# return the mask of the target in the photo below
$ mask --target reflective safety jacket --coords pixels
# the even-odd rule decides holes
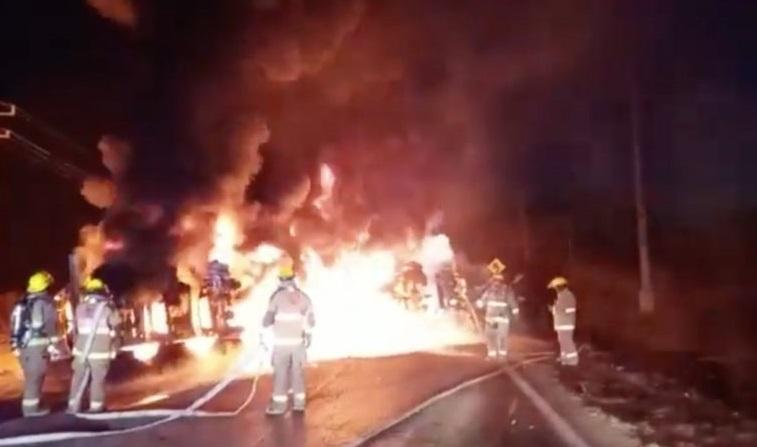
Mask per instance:
[[[565,288],[557,293],[557,298],[553,308],[554,326],[556,330],[571,330],[575,329],[576,319],[576,299],[573,293],[569,289]]]
[[[19,324],[28,324],[28,330],[20,347],[48,346],[57,343],[60,339],[58,332],[57,313],[52,297],[46,292],[39,293],[30,293],[25,298],[30,309],[28,322],[12,321],[12,326]]]
[[[511,315],[517,315],[519,310],[513,289],[505,283],[492,283],[486,289],[483,294],[481,299],[485,309],[485,320],[487,324],[500,324],[509,323]]]
[[[303,345],[305,338],[309,336],[315,324],[312,302],[308,296],[297,287],[293,280],[285,280],[271,297],[262,323],[263,327],[273,326],[274,346],[287,346],[291,347]]]
[[[117,330],[122,321],[109,296],[94,294],[86,294],[76,308],[74,325],[76,335],[74,343],[73,356],[78,360],[83,360],[90,337],[92,341],[91,347],[87,356],[87,360],[108,360],[114,358],[118,348],[117,341]]]

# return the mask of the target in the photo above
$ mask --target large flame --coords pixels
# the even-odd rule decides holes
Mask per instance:
[[[333,194],[334,187],[336,182],[336,178],[334,173],[330,166],[325,163],[321,165],[320,172],[320,180],[321,192],[319,196],[313,201],[313,205],[317,208],[325,219],[331,218],[329,207]]]
[[[309,357],[313,359],[330,359],[350,357],[370,357],[436,349],[445,346],[476,342],[478,337],[467,327],[460,326],[452,316],[410,311],[404,307],[390,295],[386,286],[392,282],[398,266],[398,255],[389,249],[365,250],[350,248],[340,251],[334,262],[328,266],[314,249],[306,248],[301,257],[303,269],[300,286],[310,297],[313,302],[317,321]],[[270,296],[278,286],[275,272],[270,270],[235,309],[235,323],[245,328],[244,341],[255,341],[261,331],[260,324]],[[441,265],[449,260],[452,253],[446,236],[430,236],[418,245],[432,248],[417,255],[430,265]]]
[[[237,253],[236,248],[242,241],[241,234],[232,214],[228,212],[223,212],[217,218],[214,227],[214,232],[213,245],[209,255],[209,260],[216,260],[228,265],[234,261]]]
[[[298,241],[302,247],[299,262],[298,282],[303,291],[308,294],[313,302],[317,322],[309,357],[316,359],[387,355],[438,348],[450,345],[474,342],[477,338],[473,331],[459,325],[453,316],[439,313],[435,276],[445,264],[452,262],[454,255],[449,239],[443,233],[417,238],[408,230],[407,244],[401,247],[363,248],[371,238],[369,226],[353,240],[336,240],[333,260],[327,264],[315,249],[308,246],[306,241]],[[217,217],[209,260],[219,260],[231,266],[232,273],[249,291],[235,306],[230,324],[244,329],[242,339],[247,343],[256,342],[261,334],[261,323],[270,297],[278,286],[275,265],[290,254],[278,247],[265,243],[246,253],[237,252],[243,238],[233,212],[223,212]],[[418,261],[429,279],[426,294],[426,307],[430,312],[408,310],[390,294],[391,285],[398,270],[400,259]],[[332,168],[323,163],[320,170],[321,192],[312,202],[324,219],[333,218],[334,192],[337,179]],[[208,318],[207,303],[200,302],[195,317],[200,328],[206,328],[202,322]],[[207,340],[191,342],[190,350],[203,353],[211,343]],[[289,227],[290,236],[298,237],[294,221]]]

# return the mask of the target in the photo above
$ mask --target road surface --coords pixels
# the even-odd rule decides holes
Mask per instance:
[[[463,447],[471,446],[484,447],[506,446],[511,447],[561,447],[565,445],[528,398],[513,384],[509,376],[503,374],[463,390],[438,402],[394,428],[366,443],[366,447],[434,446]]]
[[[437,394],[482,375],[497,372],[493,377],[452,394],[428,406],[386,432],[368,440],[363,445],[392,447],[399,446],[519,446],[574,447],[557,434],[554,428],[499,364],[488,362],[469,350],[432,353],[419,353],[369,359],[348,359],[312,365],[308,372],[309,403],[307,413],[302,416],[290,413],[280,418],[266,417],[264,411],[270,391],[270,376],[261,376],[257,393],[250,407],[234,418],[180,419],[145,431],[49,443],[45,445],[110,447],[139,445],[162,446],[202,446],[206,445],[300,447],[348,446],[403,416]],[[13,419],[0,424],[0,439],[22,435],[58,432],[100,432],[148,423],[156,419],[126,419],[106,421],[84,420],[60,413],[34,420]],[[136,406],[143,408],[183,408],[208,390],[208,384],[170,394],[162,393],[160,388],[146,389],[132,398],[143,400],[152,393],[161,396],[156,402]],[[227,411],[238,406],[249,390],[250,380],[241,380],[233,383],[203,409],[209,411]]]

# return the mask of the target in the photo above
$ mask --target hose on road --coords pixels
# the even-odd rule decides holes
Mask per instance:
[[[558,436],[570,447],[590,447],[562,417],[539,395],[516,370],[533,363],[539,363],[553,359],[555,354],[551,351],[525,353],[520,360],[512,364],[500,368],[492,372],[468,380],[454,387],[433,396],[390,422],[347,444],[342,447],[362,447],[406,421],[439,401],[467,388],[503,374],[507,374],[513,382],[532,402],[553,427]],[[479,328],[479,335],[484,336],[483,331]],[[471,313],[475,318],[475,311],[471,308]]]
[[[221,381],[185,409],[165,409],[141,410],[106,413],[94,415],[80,415],[84,418],[98,420],[106,420],[136,418],[162,418],[155,421],[129,428],[100,431],[82,431],[47,433],[17,436],[0,439],[0,446],[12,446],[63,441],[76,439],[128,434],[148,430],[175,420],[186,417],[208,418],[227,417],[235,417],[250,405],[256,393],[261,369],[266,358],[263,351],[249,348],[240,354],[235,364],[227,373]],[[210,412],[198,410],[246,372],[244,367],[253,363],[255,372],[252,378],[251,388],[244,402],[236,410],[224,412]]]
[[[350,442],[342,447],[360,447],[378,437],[434,404],[443,399],[472,386],[505,373],[506,368],[499,368],[496,370],[473,378],[463,382],[449,389],[434,395],[425,401],[386,424]]]

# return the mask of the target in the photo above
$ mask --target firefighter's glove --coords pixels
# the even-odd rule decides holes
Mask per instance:
[[[305,333],[303,337],[303,343],[305,347],[305,348],[309,348],[312,342],[312,334],[310,333]]]

